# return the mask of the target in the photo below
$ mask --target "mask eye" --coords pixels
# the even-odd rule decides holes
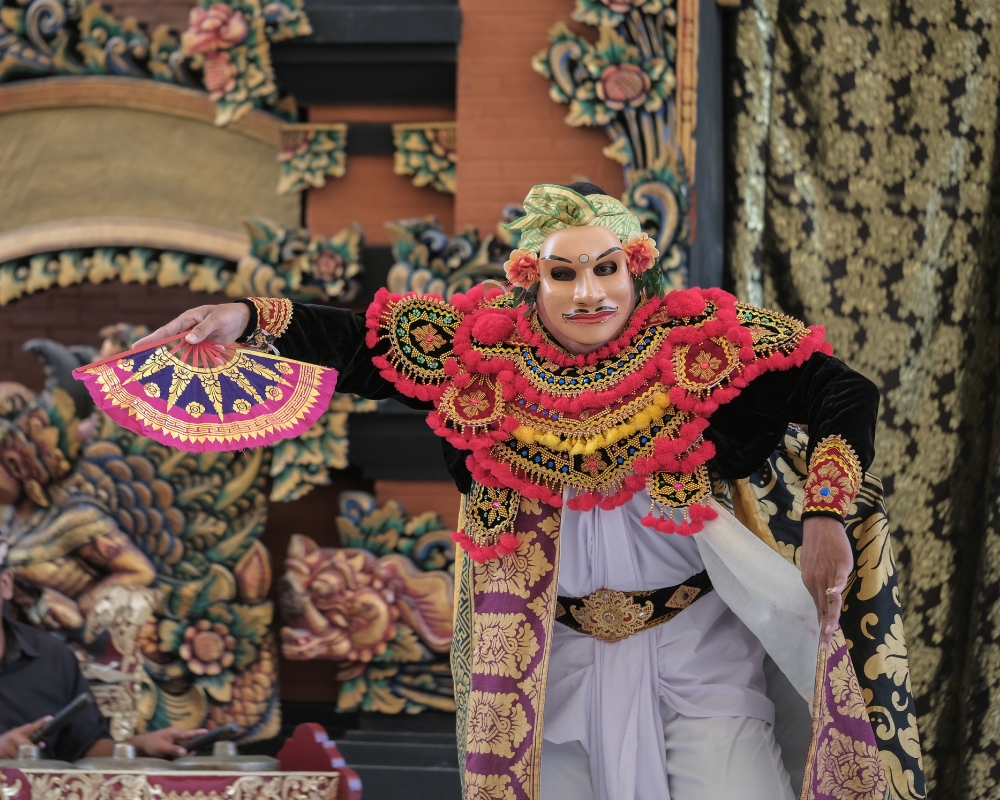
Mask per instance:
[[[612,261],[604,262],[594,267],[594,272],[595,276],[602,277],[613,275],[618,269],[618,264]]]
[[[550,275],[553,280],[560,281],[574,281],[576,278],[576,271],[570,267],[558,266],[551,269]]]

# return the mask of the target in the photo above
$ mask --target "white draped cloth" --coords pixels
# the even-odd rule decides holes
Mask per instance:
[[[774,723],[774,706],[767,696],[762,663],[768,651],[801,695],[811,700],[818,633],[812,602],[796,570],[716,504],[719,519],[707,522],[703,532],[695,536],[666,535],[640,525],[650,506],[650,496],[641,491],[628,503],[614,510],[573,511],[564,505],[560,535],[559,595],[582,597],[604,588],[621,591],[647,591],[678,584],[707,568],[715,589],[667,622],[610,644],[554,623],[544,722],[544,739],[553,743],[580,742],[588,754],[594,795],[600,800],[661,800],[669,797],[661,702],[685,717],[743,717]]]

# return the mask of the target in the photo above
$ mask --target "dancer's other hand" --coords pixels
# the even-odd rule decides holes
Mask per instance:
[[[820,627],[820,647],[824,650],[829,648],[838,624],[847,582],[854,565],[852,549],[842,522],[831,517],[820,516],[807,518],[803,522],[803,541],[801,557],[801,571],[803,583],[809,591],[816,605]]]
[[[250,309],[244,303],[228,303],[216,305],[204,305],[186,311],[170,322],[137,341],[133,347],[139,348],[190,329],[190,333],[186,337],[186,341],[193,344],[205,341],[210,341],[231,344],[242,334],[250,318]]]

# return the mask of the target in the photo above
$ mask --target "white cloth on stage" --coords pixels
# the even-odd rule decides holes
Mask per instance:
[[[746,717],[686,717],[661,703],[668,780],[669,800],[794,800],[795,795],[781,763],[781,753],[775,741],[772,726],[762,720]],[[579,740],[558,744],[546,741],[543,745],[540,800],[596,800],[589,767],[589,757]]]
[[[716,505],[720,518],[706,523],[704,532],[694,537],[661,534],[640,524],[651,504],[648,495],[643,491],[615,510],[574,511],[564,506],[561,527],[559,595],[582,597],[602,588],[624,591],[646,591],[677,584],[707,568],[716,588],[670,621],[613,643],[603,642],[556,623],[553,630],[544,726],[544,740],[559,746],[577,741],[587,756],[596,800],[669,800],[669,762],[660,705],[684,719],[717,718],[756,720],[769,732],[774,719],[774,708],[767,696],[762,665],[765,654],[764,642],[797,689],[811,696],[817,637],[803,647],[801,634],[816,623],[811,601],[797,570]],[[807,688],[801,679],[803,665],[811,663]],[[543,781],[547,783],[546,753],[543,749]],[[714,748],[713,758],[725,758],[724,750]],[[775,779],[781,781],[784,774],[779,761]],[[759,587],[762,574],[773,587]],[[770,759],[760,768],[776,770]]]

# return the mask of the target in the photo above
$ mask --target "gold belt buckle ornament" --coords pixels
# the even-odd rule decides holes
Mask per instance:
[[[606,589],[601,589],[582,599],[582,607],[572,606],[571,613],[585,633],[606,642],[617,642],[641,630],[652,617],[654,609],[652,602],[648,601],[643,605],[638,605],[628,593]]]

